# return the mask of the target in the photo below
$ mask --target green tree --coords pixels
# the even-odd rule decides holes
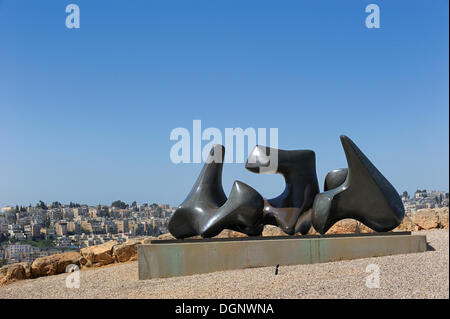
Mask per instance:
[[[53,208],[61,208],[62,206],[62,204],[60,202],[56,201],[52,203],[50,207]]]
[[[70,208],[74,208],[81,207],[81,205],[77,203],[70,202],[69,206]]]
[[[36,207],[39,208],[47,210],[48,208],[45,203],[41,200],[40,200],[38,204],[37,203]]]
[[[127,204],[124,202],[120,200],[118,200],[114,201],[111,205],[112,207],[120,209],[124,209],[128,208],[128,204]]]

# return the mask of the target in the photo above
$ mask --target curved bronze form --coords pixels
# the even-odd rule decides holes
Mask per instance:
[[[222,206],[215,211],[211,211],[209,218],[205,220],[201,228],[200,235],[205,238],[213,237],[219,234],[224,229],[232,229],[246,234],[250,236],[257,236],[261,234],[263,229],[262,220],[263,199],[259,193],[246,184],[236,180],[233,185],[228,199],[223,206]]]
[[[348,168],[340,168],[342,169],[337,169],[329,172],[326,176],[324,184],[324,191],[328,191],[328,190],[336,188],[344,183],[347,177],[348,172]]]
[[[315,155],[314,151],[308,150],[293,150],[291,151],[274,149],[262,146],[256,146],[252,151],[246,163],[246,168],[251,171],[257,173],[262,173],[261,168],[268,167],[270,163],[270,154],[278,152],[278,166],[276,170],[271,173],[280,173],[285,178],[286,186],[282,194],[275,198],[264,201],[264,213],[262,223],[277,226],[282,229],[285,233],[293,235],[297,232],[304,234],[308,232],[311,226],[311,218],[309,210],[312,206],[316,195],[319,191],[315,162]]]
[[[168,230],[174,237],[180,239],[200,235],[203,237],[213,237],[217,235],[225,228],[235,230],[253,236],[261,234],[263,227],[261,223],[263,204],[263,200],[259,193],[249,186],[239,181],[234,182],[229,198],[227,199],[224,193],[222,185],[222,171],[225,148],[221,145],[214,145],[210,152],[209,157],[192,189],[184,202],[180,205],[171,218],[168,225]]]
[[[292,235],[297,232],[304,234],[308,232],[312,224],[319,233],[324,234],[333,224],[342,219],[352,218],[379,232],[392,230],[399,225],[404,216],[404,207],[399,195],[394,188],[361,151],[348,137],[341,135],[341,140],[349,168],[336,169],[328,173],[325,179],[323,193],[319,193],[315,163],[315,153],[310,150],[302,150],[286,151],[257,145],[251,153],[246,164],[248,170],[258,173],[278,173],[284,176],[286,187],[282,194],[272,199],[264,200],[258,192],[249,186],[239,181],[235,181],[228,199],[224,193],[222,185],[222,173],[225,148],[221,145],[214,145],[206,162],[195,184],[187,197],[171,217],[168,228],[173,236],[180,239],[200,235],[205,238],[217,236],[223,229],[232,229],[254,237],[260,235],[266,224],[278,226],[285,232]]]
[[[343,135],[340,138],[346,157],[348,165],[348,170],[345,180],[342,184],[338,185],[343,175],[343,171],[334,173],[330,177],[328,182],[326,182],[326,188],[335,187],[317,195],[314,202],[312,216],[312,223],[314,227],[319,233],[324,234],[333,224],[342,219],[348,218],[352,218],[357,220],[376,231],[381,232],[392,230],[400,224],[404,216],[404,206],[398,193],[395,189],[353,142],[351,139]]]

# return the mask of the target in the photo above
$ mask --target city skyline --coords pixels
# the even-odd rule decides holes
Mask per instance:
[[[381,29],[367,29],[365,23],[367,2],[349,1],[344,3],[288,1],[282,4],[271,1],[221,2],[198,1],[194,3],[141,1],[108,3],[80,0],[81,29],[66,29],[66,3],[55,1],[35,2],[0,0],[0,70],[0,197],[0,206],[36,204],[40,200],[49,203],[55,201],[107,205],[115,200],[164,203],[177,207],[184,199],[204,164],[173,164],[170,159],[170,132],[179,126],[192,130],[192,120],[201,119],[204,127],[216,127],[223,133],[226,128],[279,128],[279,149],[313,149],[316,153],[317,176],[322,190],[325,175],[331,170],[347,166],[339,140],[341,133],[350,136],[400,194],[405,190],[412,194],[416,189],[449,191],[448,1],[434,1],[425,5],[422,1],[377,1],[381,14]],[[234,179],[250,184],[267,199],[278,195],[285,189],[282,176],[259,175],[246,171],[243,164],[224,164],[223,182],[225,193],[229,193]]]
[[[129,208],[133,207],[133,203],[136,203],[137,207],[144,205],[169,205],[169,207],[174,208],[178,207],[178,204],[174,205],[167,203],[152,201],[151,202],[147,201],[140,202],[136,201],[123,201],[120,199],[116,199],[111,201],[111,203],[97,203],[95,204],[83,202],[74,202],[76,201],[63,202],[57,201],[59,200],[45,201],[39,200],[35,203],[22,204],[20,203],[4,205],[0,205],[0,208],[4,208],[9,207],[13,208],[16,207],[21,207],[25,208],[30,207],[36,207],[41,201],[49,207],[54,203],[57,202],[64,207],[71,207],[70,204],[74,205],[73,207],[77,207],[76,205],[86,206],[91,207],[105,206],[106,207],[114,207],[114,202],[120,201],[126,204]],[[407,190],[400,191],[398,195],[403,196],[403,192],[407,192],[409,196],[414,197],[414,194],[419,192],[425,191],[429,193],[435,192],[444,193],[449,193],[449,191],[447,190],[428,189],[422,188],[417,188],[416,190],[411,192]],[[2,213],[0,210],[0,216]]]

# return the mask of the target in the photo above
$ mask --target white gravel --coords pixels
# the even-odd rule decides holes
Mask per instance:
[[[0,298],[303,298],[449,298],[449,230],[420,231],[427,236],[428,243],[436,250],[422,253],[371,258],[309,265],[281,266],[278,275],[274,275],[274,267],[269,267],[228,271],[182,277],[141,281],[137,280],[137,261],[123,264],[83,271],[80,274],[80,289],[68,289],[65,284],[66,274],[21,281],[0,288]],[[366,267],[370,264],[377,264],[380,270],[380,288],[366,288]]]

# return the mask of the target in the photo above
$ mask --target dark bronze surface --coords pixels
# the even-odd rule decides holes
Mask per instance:
[[[336,188],[344,183],[346,178],[347,178],[348,170],[347,168],[340,168],[342,169],[337,169],[329,172],[326,176],[324,184],[324,191],[328,191],[328,190]]]
[[[398,193],[395,189],[353,142],[351,139],[343,135],[340,138],[346,157],[348,165],[348,173],[344,182],[335,188],[326,191],[317,195],[314,202],[312,217],[312,223],[314,227],[319,233],[323,234],[335,223],[340,220],[347,218],[356,219],[377,232],[385,232],[393,229],[400,224],[404,216],[404,206]],[[334,181],[328,185],[335,185],[339,184],[339,178],[330,178]]]
[[[263,198],[254,189],[244,183],[237,181],[234,182],[229,198],[227,199],[224,193],[222,185],[222,171],[225,148],[220,145],[214,145],[210,152],[209,157],[191,191],[183,203],[180,205],[171,218],[168,225],[169,232],[176,238],[185,238],[200,235],[203,237],[213,237],[217,235],[225,228],[235,230],[250,235],[260,235],[263,229],[262,220]],[[219,159],[216,163],[214,158]],[[216,157],[218,151],[220,156]]]
[[[246,164],[246,168],[251,171],[257,173],[261,173],[261,168],[269,166],[270,156],[273,152],[277,152],[278,156],[278,166],[276,170],[272,172],[283,175],[286,183],[286,187],[282,194],[275,198],[264,201],[264,207],[263,224],[268,224],[280,227],[286,233],[292,235],[297,232],[304,234],[308,232],[311,226],[311,218],[309,210],[313,204],[315,195],[319,192],[318,180],[317,180],[314,151],[308,150],[278,150],[262,146],[256,146],[250,154]]]
[[[310,150],[297,150],[289,151],[259,146],[253,149],[246,163],[246,169],[256,173],[282,174],[287,184],[282,194],[272,199],[263,199],[257,191],[240,181],[235,181],[228,199],[224,193],[222,185],[222,173],[225,148],[221,145],[214,145],[206,162],[196,182],[185,200],[174,213],[169,222],[168,229],[175,238],[182,239],[199,235],[205,238],[215,237],[224,229],[229,229],[244,233],[250,236],[260,236],[265,225],[269,224],[277,226],[290,236],[298,232],[307,234],[312,224],[320,234],[324,234],[333,224],[342,219],[349,218],[356,219],[377,232],[386,232],[398,226],[404,217],[404,207],[399,195],[394,188],[361,151],[347,136],[341,136],[341,141],[349,167],[330,171],[325,178],[323,193],[319,193],[314,152]],[[271,162],[275,158],[278,164],[273,166]]]

